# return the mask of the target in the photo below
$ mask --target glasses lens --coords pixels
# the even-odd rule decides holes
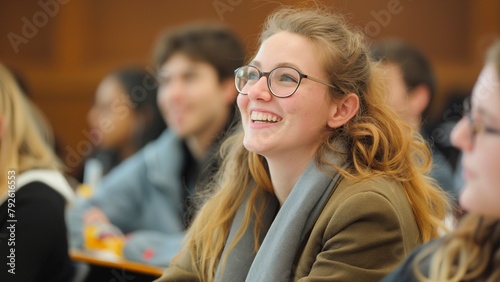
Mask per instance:
[[[235,73],[235,85],[238,91],[239,92],[243,94],[248,94],[249,89],[254,85],[256,84],[259,79],[260,75],[259,71],[257,68],[250,66],[243,66],[239,68],[238,68]]]
[[[463,105],[463,116],[467,116],[470,115],[471,109],[471,104],[470,97],[468,97],[464,100]]]
[[[281,97],[285,97],[289,96],[295,92],[299,85],[300,79],[300,75],[298,71],[292,68],[286,67],[280,67],[275,69],[270,73],[269,78],[269,85],[272,92],[277,96]]]

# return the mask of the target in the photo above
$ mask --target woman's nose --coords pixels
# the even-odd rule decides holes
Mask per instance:
[[[250,89],[248,93],[249,98],[252,100],[259,100],[268,101],[272,99],[272,94],[268,86],[268,77],[262,76]]]

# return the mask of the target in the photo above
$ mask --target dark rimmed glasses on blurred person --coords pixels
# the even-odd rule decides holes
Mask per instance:
[[[479,121],[474,118],[471,108],[472,108],[471,102],[471,98],[469,97],[464,101],[463,106],[464,111],[463,116],[463,118],[466,118],[469,124],[470,128],[470,134],[471,142],[473,145],[477,135],[485,133],[485,134],[489,134],[496,135],[500,136],[500,129],[497,129],[489,127],[485,125],[479,120]]]

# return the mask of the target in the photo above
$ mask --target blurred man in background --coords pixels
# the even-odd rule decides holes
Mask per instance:
[[[233,32],[224,26],[208,23],[200,23],[174,29],[165,34],[158,43],[155,55],[155,63],[158,69],[158,104],[168,128],[161,136],[111,171],[102,181],[91,198],[79,200],[71,209],[67,217],[71,238],[71,246],[75,248],[84,248],[84,232],[91,226],[109,226],[105,230],[123,234],[123,249],[118,250],[127,259],[162,266],[166,266],[174,255],[179,251],[185,228],[190,224],[190,197],[194,192],[196,186],[203,188],[202,181],[207,181],[219,165],[215,155],[218,151],[221,139],[232,122],[235,109],[234,102],[237,96],[237,92],[234,86],[234,70],[243,64],[245,56],[242,46]]]
[[[389,102],[416,131],[421,133],[424,138],[428,141],[432,150],[433,164],[431,175],[448,194],[452,203],[457,199],[457,192],[454,187],[452,167],[443,154],[434,146],[434,142],[425,130],[425,126],[429,119],[430,110],[430,106],[435,96],[436,86],[436,78],[431,66],[425,56],[417,49],[404,41],[393,39],[379,41],[372,44],[371,51],[372,57],[376,60],[380,60],[385,68],[389,91]]]

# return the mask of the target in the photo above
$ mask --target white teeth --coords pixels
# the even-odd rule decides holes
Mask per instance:
[[[252,112],[251,115],[251,119],[254,121],[258,121],[273,122],[277,122],[281,120],[280,118],[274,115],[260,112]]]

